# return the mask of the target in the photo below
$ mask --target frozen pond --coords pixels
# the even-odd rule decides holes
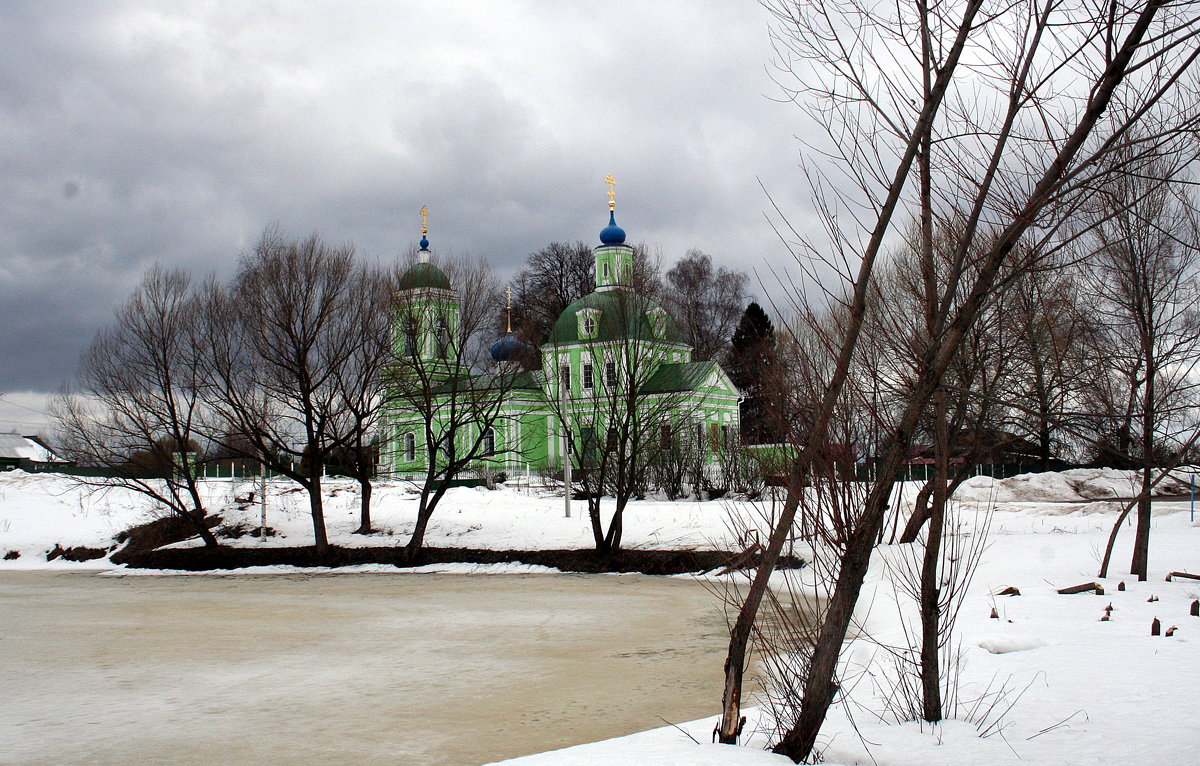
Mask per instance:
[[[703,586],[685,579],[636,576],[339,574],[238,576],[108,577],[92,573],[2,572],[0,587],[0,764],[474,764],[642,730],[718,713],[725,631],[716,600]]]

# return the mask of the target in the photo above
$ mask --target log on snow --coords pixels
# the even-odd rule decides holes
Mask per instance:
[[[1093,582],[1081,584],[1057,590],[1059,594],[1067,595],[1093,591],[1099,595],[1105,594],[1103,588],[1099,583]]]

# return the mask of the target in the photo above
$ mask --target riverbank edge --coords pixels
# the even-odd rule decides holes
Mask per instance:
[[[505,550],[470,548],[424,548],[411,559],[403,546],[330,547],[324,556],[318,556],[315,546],[279,547],[222,547],[165,548],[138,552],[121,558],[127,568],[191,571],[228,570],[262,566],[327,567],[337,568],[373,564],[391,565],[403,569],[442,564],[521,564],[547,567],[574,573],[637,573],[649,575],[672,575],[706,572],[727,567],[734,561],[743,566],[757,567],[757,557],[749,558],[739,552],[689,549],[679,550],[645,549],[623,550],[613,554],[602,555],[591,549]],[[785,568],[801,568],[805,563],[796,557],[789,557],[779,565]]]

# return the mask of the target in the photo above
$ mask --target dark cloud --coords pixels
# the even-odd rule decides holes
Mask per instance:
[[[525,255],[551,240],[591,240],[606,221],[604,174],[618,178],[618,217],[632,238],[660,249],[669,261],[694,246],[743,269],[786,257],[762,215],[769,205],[758,184],[764,182],[785,209],[802,211],[792,110],[763,97],[773,89],[764,69],[771,54],[764,12],[754,3],[558,3],[271,3],[247,5],[167,0],[9,2],[0,24],[0,324],[4,329],[0,390],[52,391],[70,374],[80,351],[153,261],[224,274],[266,225],[355,243],[363,254],[388,260],[405,251],[417,235],[417,208],[429,204],[434,246],[486,256],[503,272],[517,269]]]

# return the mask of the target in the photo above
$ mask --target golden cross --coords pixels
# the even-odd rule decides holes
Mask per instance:
[[[616,182],[612,174],[610,172],[603,181],[610,187],[607,195],[609,198],[609,205],[610,211],[615,210],[615,193],[614,189]]]
[[[422,225],[421,232],[423,235],[427,235],[428,231],[427,223],[429,214],[427,206],[423,205],[420,210],[421,221]]]

